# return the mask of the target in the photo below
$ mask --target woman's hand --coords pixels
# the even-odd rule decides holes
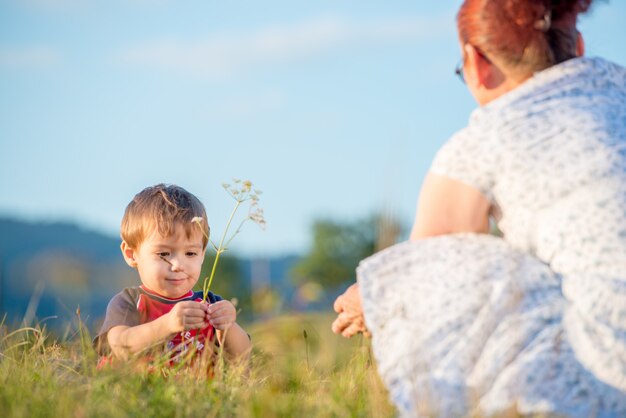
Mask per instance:
[[[333,322],[332,327],[333,332],[349,338],[358,333],[362,333],[369,337],[370,334],[365,325],[358,285],[356,283],[351,286],[341,295],[337,298],[334,304],[334,309],[338,314],[337,319]]]

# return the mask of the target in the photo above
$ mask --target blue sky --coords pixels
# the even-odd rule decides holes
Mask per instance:
[[[197,194],[206,205],[213,231],[221,233],[232,203],[219,185],[233,177],[251,179],[264,193],[261,201],[269,225],[264,233],[250,225],[231,247],[240,254],[269,255],[306,250],[312,220],[322,217],[351,221],[379,210],[390,211],[410,226],[421,181],[437,148],[465,122],[475,105],[462,84],[452,74],[459,57],[453,17],[461,1],[246,1],[240,2],[152,0],[0,0],[0,187],[0,214],[28,220],[67,220],[115,236],[125,205],[141,188],[160,182],[176,183]],[[599,3],[589,16],[581,18],[580,28],[586,38],[588,55],[600,55],[626,66],[626,2]]]

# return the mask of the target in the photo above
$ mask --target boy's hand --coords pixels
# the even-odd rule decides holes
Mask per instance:
[[[208,306],[204,303],[192,301],[178,302],[168,314],[168,322],[172,333],[195,329],[200,329],[207,326],[207,312]]]
[[[215,329],[223,331],[227,330],[236,320],[236,309],[230,301],[222,300],[209,305],[208,306],[208,310],[206,314],[206,319]]]

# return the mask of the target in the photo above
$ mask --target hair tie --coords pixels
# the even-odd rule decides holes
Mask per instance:
[[[551,24],[551,11],[547,11],[541,19],[537,20],[534,25],[534,28],[543,32],[547,32],[550,28]]]

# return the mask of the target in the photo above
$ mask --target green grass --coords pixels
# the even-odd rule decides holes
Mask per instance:
[[[330,333],[331,315],[290,315],[251,325],[247,329],[252,337],[254,348],[250,369],[246,371],[240,367],[219,362],[210,378],[197,367],[188,367],[164,374],[129,364],[100,370],[96,369],[97,358],[91,347],[88,335],[78,331],[72,340],[57,342],[42,329],[0,330],[0,417],[112,417],[123,416],[176,417],[200,416],[205,417],[313,417],[317,416],[356,417],[387,417],[396,414],[388,402],[386,391],[378,377],[367,340],[360,337],[347,340]]]

